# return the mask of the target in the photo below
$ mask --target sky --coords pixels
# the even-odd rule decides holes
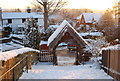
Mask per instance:
[[[86,8],[94,10],[106,10],[108,8],[112,8],[115,2],[120,1],[120,0],[69,0],[69,4],[64,8]],[[0,0],[0,7],[2,7],[2,9],[13,9],[17,8],[24,9],[28,7],[26,6],[30,6],[33,1],[36,1],[34,0]]]

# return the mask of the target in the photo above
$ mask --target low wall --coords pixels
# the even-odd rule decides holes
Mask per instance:
[[[38,59],[39,53],[35,51],[27,51],[25,52],[24,52],[20,54],[18,54],[18,55],[6,60],[0,60],[0,65],[1,63],[0,68],[0,79],[4,80],[8,79],[15,80],[19,79],[19,78],[22,74],[23,72],[28,71],[29,68],[30,70],[32,65],[37,63],[38,61]],[[17,53],[17,50],[16,51]]]

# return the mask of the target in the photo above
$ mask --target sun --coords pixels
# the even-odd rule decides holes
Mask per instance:
[[[69,0],[69,3],[67,7],[70,8],[78,8],[76,9],[82,8],[86,8],[94,10],[105,10],[109,8],[112,8],[115,2],[115,0]]]

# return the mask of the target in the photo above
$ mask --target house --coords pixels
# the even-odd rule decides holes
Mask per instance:
[[[81,15],[77,17],[77,21],[79,21],[79,25],[77,23],[77,27],[78,26],[82,25],[80,26],[86,26],[84,27],[88,26],[93,27],[99,20],[102,15],[101,13],[82,13]]]
[[[24,23],[26,20],[30,18],[34,18],[39,26],[43,26],[44,24],[44,20],[43,13],[33,12],[27,11],[29,12],[3,12],[2,15],[2,19],[3,27],[9,27],[7,26],[12,27],[12,31],[14,31],[19,28],[22,27],[24,27]]]
[[[51,53],[53,54],[53,64],[55,64],[56,66],[57,62],[57,56],[56,52],[55,52],[58,45],[63,42],[67,43],[71,42],[75,44],[76,44],[77,47],[75,48],[77,48],[76,53],[76,64],[78,64],[82,62],[84,57],[84,56],[87,57],[87,55],[88,54],[83,53],[83,49],[84,49],[87,44],[88,46],[88,43],[81,37],[83,36],[80,36],[78,32],[67,22],[69,21],[64,20],[54,33],[50,36],[48,40],[48,44],[50,52]],[[84,54],[85,54],[83,57],[81,56]],[[89,55],[88,56],[89,58]]]
[[[116,3],[113,8],[114,10],[115,18],[117,22],[118,26],[120,26],[120,1]]]

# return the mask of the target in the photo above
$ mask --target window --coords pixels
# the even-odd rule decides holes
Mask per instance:
[[[22,23],[24,23],[26,20],[27,19],[22,19]]]
[[[35,21],[38,22],[38,18],[35,18]]]
[[[8,19],[8,23],[12,23],[12,19]]]

